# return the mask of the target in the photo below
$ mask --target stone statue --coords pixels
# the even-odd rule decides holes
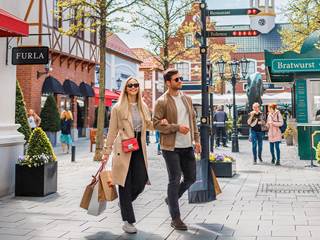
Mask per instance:
[[[261,106],[262,102],[262,96],[264,91],[263,84],[262,75],[259,73],[253,73],[255,74],[251,74],[247,80],[246,95],[247,93],[248,101],[248,111],[252,111],[251,110],[253,103],[258,102]]]

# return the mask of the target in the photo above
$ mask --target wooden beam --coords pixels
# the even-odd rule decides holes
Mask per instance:
[[[24,21],[27,21],[28,18],[34,2],[34,0],[31,0],[28,7],[26,14],[24,18]]]
[[[38,45],[41,46],[42,44],[42,30],[43,24],[42,15],[43,7],[42,0],[39,0],[39,30],[38,34],[39,32]]]

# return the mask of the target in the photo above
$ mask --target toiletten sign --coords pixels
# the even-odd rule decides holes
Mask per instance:
[[[320,72],[320,58],[307,58],[305,59],[274,59],[272,62],[272,72],[275,73],[284,73],[305,72]]]
[[[15,65],[24,65],[43,64],[48,64],[49,58],[49,48],[47,47],[14,47],[12,50],[12,64]]]

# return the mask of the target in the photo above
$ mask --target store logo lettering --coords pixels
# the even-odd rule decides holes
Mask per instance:
[[[42,59],[45,59],[43,53],[38,53],[34,52],[24,53],[18,52],[16,55],[16,57],[18,60],[23,59],[21,60],[25,60],[40,59],[38,60]]]

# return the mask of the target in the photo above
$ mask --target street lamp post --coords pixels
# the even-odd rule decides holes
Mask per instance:
[[[231,80],[233,91],[233,120],[232,139],[232,152],[239,152],[238,134],[237,123],[237,113],[235,91],[236,93],[236,80],[238,72],[239,62],[235,60],[234,60],[229,63],[231,71],[231,76],[232,74]]]
[[[243,79],[244,78],[246,78],[248,66],[249,66],[249,61],[245,58],[240,60],[240,62],[236,60],[231,61],[229,64],[231,72],[231,82],[233,90],[233,105],[232,103],[233,111],[233,117],[232,140],[232,152],[239,152],[238,134],[237,123],[237,115],[236,100],[235,96],[236,88],[236,82],[239,68],[239,64],[240,66]],[[224,78],[225,70],[225,66],[226,62],[221,58],[215,63],[218,67],[219,75],[220,73],[221,78]],[[230,112],[230,110],[229,106],[227,105]]]

